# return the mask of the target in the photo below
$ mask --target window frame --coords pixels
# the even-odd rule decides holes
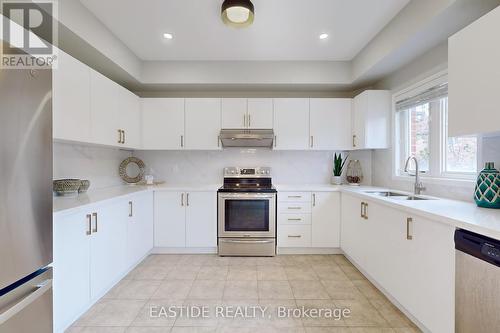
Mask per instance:
[[[431,107],[430,114],[430,128],[429,147],[430,151],[429,162],[429,172],[422,173],[421,177],[425,182],[446,185],[451,185],[469,187],[474,183],[477,173],[446,172],[445,168],[446,164],[446,137],[444,119],[444,112],[433,112]],[[414,177],[403,172],[404,166],[402,161],[401,134],[401,126],[397,123],[399,119],[396,109],[396,103],[401,100],[421,93],[435,86],[448,82],[448,75],[447,70],[442,70],[418,82],[404,88],[397,89],[392,98],[392,131],[391,135],[392,139],[392,180],[414,181]],[[480,170],[481,153],[480,136],[477,136],[477,170]]]

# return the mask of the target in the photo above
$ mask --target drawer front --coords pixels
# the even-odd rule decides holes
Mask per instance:
[[[279,192],[278,195],[278,201],[287,202],[311,202],[311,192]]]
[[[278,217],[278,224],[289,225],[310,225],[311,223],[311,214],[279,214]]]
[[[278,204],[279,208],[278,209],[279,213],[294,214],[306,214],[311,213],[311,202],[279,202]]]
[[[278,227],[278,247],[311,247],[311,225],[282,225]]]

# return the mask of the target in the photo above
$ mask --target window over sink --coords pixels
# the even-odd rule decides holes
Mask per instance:
[[[395,104],[394,131],[394,166],[395,176],[408,176],[404,171],[406,159],[410,156],[416,156],[423,177],[450,179],[473,179],[478,169],[478,136],[448,137],[448,92],[447,75],[443,74],[435,78],[425,81],[395,95],[394,100]],[[414,172],[416,166],[412,162],[409,170]]]

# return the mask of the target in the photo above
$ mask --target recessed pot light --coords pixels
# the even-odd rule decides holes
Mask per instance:
[[[222,20],[226,25],[239,28],[240,27],[246,27],[252,24],[254,19],[254,6],[250,0],[224,0],[224,1],[221,7],[221,16]]]
[[[330,36],[326,33],[323,33],[319,35],[319,39],[322,40],[326,39]]]
[[[173,39],[173,34],[169,33],[164,33],[163,36],[165,39]]]

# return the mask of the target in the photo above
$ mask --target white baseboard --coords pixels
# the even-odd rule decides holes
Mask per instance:
[[[342,250],[339,248],[285,248],[283,247],[279,248],[278,246],[277,250],[277,254],[343,254]]]
[[[217,247],[195,248],[182,248],[162,247],[155,247],[151,252],[151,254],[216,254],[217,252]]]

